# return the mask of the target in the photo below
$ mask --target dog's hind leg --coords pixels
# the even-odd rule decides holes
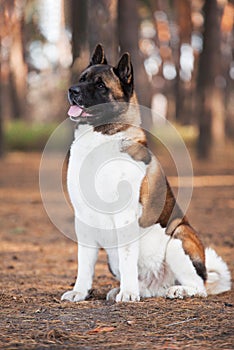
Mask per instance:
[[[166,297],[171,298],[181,298],[195,296],[205,297],[207,295],[205,287],[206,274],[204,254],[204,250],[202,245],[194,230],[188,225],[180,225],[175,231],[167,246],[166,257],[166,261],[173,273],[178,284],[169,288],[166,293]]]

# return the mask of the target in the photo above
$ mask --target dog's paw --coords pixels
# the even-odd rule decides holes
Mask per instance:
[[[68,291],[63,294],[61,298],[62,301],[64,301],[77,302],[85,300],[87,296],[87,293],[77,291],[73,290],[72,291]]]
[[[165,298],[175,299],[175,298],[179,299],[183,299],[187,297],[206,297],[207,295],[205,291],[198,291],[196,288],[184,286],[173,286],[169,288],[168,289],[165,296],[167,297]]]
[[[116,301],[116,297],[120,290],[120,288],[116,287],[118,288],[114,288],[112,289],[107,293],[106,300],[111,301]]]
[[[115,301],[118,302],[135,302],[140,301],[140,297],[138,293],[131,292],[125,291],[121,291],[120,289],[120,291],[116,296]]]

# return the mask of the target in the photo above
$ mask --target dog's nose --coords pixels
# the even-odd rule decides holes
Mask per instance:
[[[79,86],[73,86],[69,88],[68,93],[68,98],[70,103],[72,104],[76,102],[76,103],[80,102],[78,101],[80,98],[81,94],[81,90]]]
[[[73,95],[76,96],[80,94],[80,87],[78,86],[73,86],[69,88],[69,95]]]

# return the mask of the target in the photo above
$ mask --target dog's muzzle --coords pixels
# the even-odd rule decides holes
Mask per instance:
[[[74,121],[77,121],[81,119],[79,118],[84,118],[92,116],[92,115],[86,112],[84,107],[82,104],[81,90],[79,86],[73,86],[69,88],[68,93],[68,99],[71,105],[71,106],[68,112],[69,117]]]

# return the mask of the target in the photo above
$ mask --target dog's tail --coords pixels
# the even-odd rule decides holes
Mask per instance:
[[[207,294],[218,294],[227,291],[231,289],[231,275],[226,263],[224,262],[220,256],[218,256],[214,250],[210,248],[206,248],[205,253],[206,261],[207,277],[206,286]]]

